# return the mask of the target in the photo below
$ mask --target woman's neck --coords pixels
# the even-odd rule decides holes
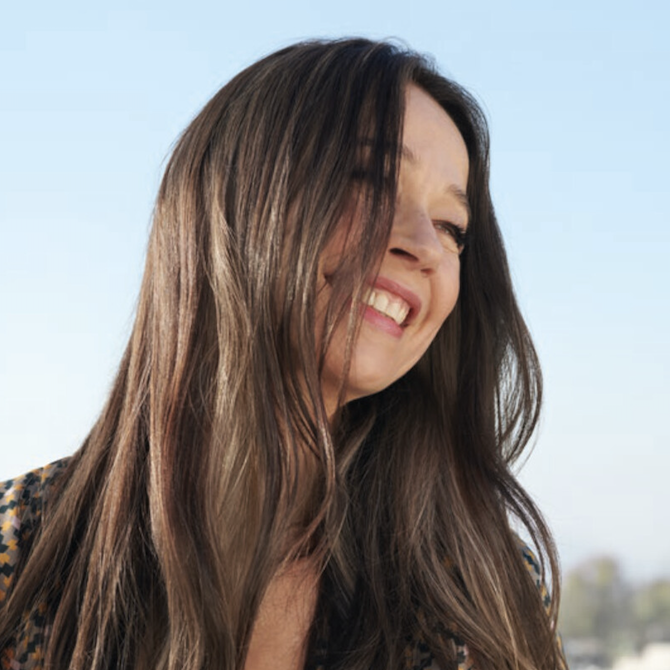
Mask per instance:
[[[309,634],[315,612],[319,589],[319,571],[314,561],[309,558],[296,560],[285,566],[272,579],[260,605],[253,628],[244,670],[297,670],[304,667],[309,641]]]

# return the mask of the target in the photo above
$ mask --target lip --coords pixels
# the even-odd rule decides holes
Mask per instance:
[[[406,287],[397,282],[385,277],[380,276],[370,285],[374,288],[377,287],[381,289],[394,294],[406,301],[410,307],[410,311],[402,325],[403,329],[412,323],[421,310],[422,302],[418,295]]]

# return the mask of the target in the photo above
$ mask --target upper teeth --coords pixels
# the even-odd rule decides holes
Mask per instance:
[[[377,311],[393,319],[399,326],[404,322],[410,310],[409,304],[401,298],[378,288],[370,289],[368,294],[364,297],[364,302]]]

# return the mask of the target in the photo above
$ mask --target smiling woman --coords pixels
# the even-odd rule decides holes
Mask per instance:
[[[158,195],[135,325],[109,399],[83,446],[71,457],[0,486],[0,651],[6,668],[234,670],[452,668],[547,670],[563,667],[556,635],[557,564],[550,536],[537,509],[510,472],[538,422],[541,382],[536,357],[514,296],[488,189],[488,141],[484,117],[470,96],[419,56],[390,44],[354,39],[297,44],[270,55],[242,72],[216,94],[182,135],[169,162]],[[543,557],[539,564],[510,528],[520,522]],[[554,605],[544,589],[545,564],[553,580]]]
[[[362,297],[362,323],[351,352],[348,375],[342,375],[346,358],[346,324],[341,321],[335,331],[326,352],[322,377],[323,402],[331,414],[342,403],[378,392],[398,379],[417,363],[454,307],[458,296],[460,259],[468,223],[468,207],[457,194],[465,194],[468,181],[468,152],[459,130],[441,106],[418,86],[409,84],[405,92],[405,111],[402,130],[403,141],[397,185],[394,219],[386,250]],[[324,289],[318,293],[323,314],[329,301],[328,278],[333,278],[346,247],[338,236],[325,247],[320,270]],[[361,216],[360,208],[355,206],[350,214],[355,219]]]

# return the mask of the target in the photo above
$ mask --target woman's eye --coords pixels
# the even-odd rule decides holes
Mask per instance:
[[[467,230],[453,223],[446,221],[437,221],[435,224],[437,229],[443,234],[445,247],[449,250],[459,254],[461,253],[467,241]]]

